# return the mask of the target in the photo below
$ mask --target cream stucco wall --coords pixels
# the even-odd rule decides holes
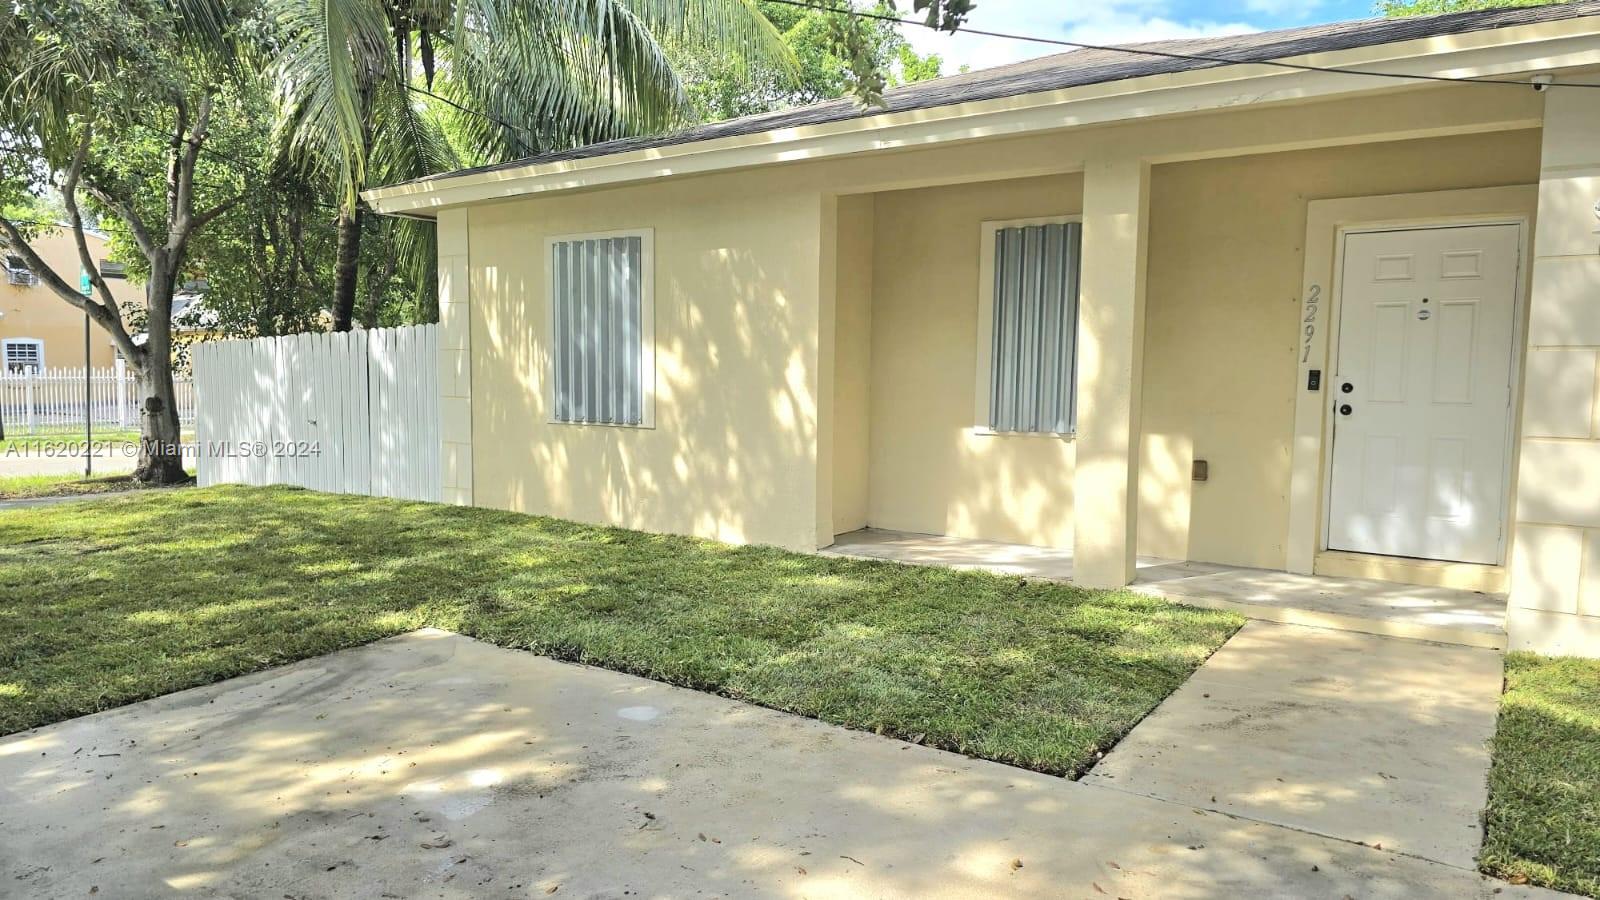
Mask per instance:
[[[973,433],[980,222],[1081,212],[1086,162],[1149,154],[1148,249],[1137,546],[1141,553],[1282,568],[1294,409],[1294,348],[1308,200],[1524,183],[1537,180],[1539,95],[1442,88],[1315,104],[1240,109],[1201,116],[884,153],[472,205],[440,215],[441,246],[451,249],[450,295],[463,312],[454,381],[472,386],[455,427],[468,432],[454,476],[459,501],[633,527],[810,548],[863,524],[1072,548],[1076,443],[1062,439]],[[656,427],[640,429],[548,423],[544,241],[549,236],[639,228],[654,229],[657,372]],[[1208,484],[1188,480],[1196,455],[1212,463]]]
[[[1535,130],[1229,158],[1156,166],[1151,175],[1138,532],[1140,554],[1273,568],[1284,565],[1306,203],[1315,199],[1530,183],[1538,177],[1539,138]],[[1072,548],[1075,442],[1043,437],[980,434],[973,432],[979,230],[982,221],[1080,212],[1083,178],[1066,175],[876,194],[871,351],[870,524],[877,527]],[[1210,462],[1209,481],[1192,482],[1190,465],[1198,457]]]
[[[1075,174],[883,193],[876,196],[872,320],[869,521],[874,527],[1064,547],[1073,545],[1073,443],[1057,437],[975,434],[975,380],[980,231],[982,221],[1079,214],[1082,201],[1082,177]]]
[[[474,207],[469,218],[471,333],[472,501],[479,505],[543,513],[579,520],[808,549],[816,547],[819,290],[823,204],[816,193],[707,192],[703,183],[677,182],[645,188]],[[553,235],[653,228],[656,379],[654,428],[636,428],[548,422],[545,239]]]
[[[15,286],[0,277],[0,339],[25,338],[41,340],[44,346],[44,364],[50,368],[84,366],[84,314],[70,306],[43,283],[30,286]],[[75,241],[68,230],[52,230],[40,235],[29,243],[52,269],[72,286],[77,287],[81,265]],[[143,285],[125,279],[108,279],[107,283],[125,313],[144,305]],[[90,362],[93,367],[110,367],[114,360],[114,349],[108,334],[96,326],[90,331]],[[108,254],[105,240],[86,234],[91,253],[98,262]]]
[[[873,310],[875,194],[859,194],[838,198],[836,228],[836,274],[833,369],[832,514],[832,534],[839,534],[864,527],[868,521],[870,474],[870,403],[872,314]]]
[[[1539,175],[1539,133],[1524,131],[1192,162],[1156,167],[1152,181],[1139,526],[1141,554],[1280,569],[1284,567],[1302,272],[1307,202],[1311,200],[1534,183]],[[1194,458],[1209,460],[1209,481],[1200,484],[1189,480]]]

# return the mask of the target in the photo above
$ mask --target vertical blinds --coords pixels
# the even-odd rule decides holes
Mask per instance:
[[[1079,269],[1081,258],[1081,225],[1075,222],[1004,228],[995,231],[989,427],[997,431],[1071,433],[1075,424],[1075,380]]]
[[[554,334],[554,400],[556,421],[635,425],[642,423],[643,389],[641,321],[642,311],[642,239],[638,236],[560,241],[552,244],[552,295]]]

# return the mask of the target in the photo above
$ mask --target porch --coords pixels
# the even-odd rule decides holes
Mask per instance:
[[[1506,646],[1505,595],[1356,578],[1314,575],[1139,556],[1130,590],[1195,606],[1233,610],[1252,619],[1500,650]],[[1073,555],[1071,550],[869,528],[838,535],[834,544],[820,552],[829,555],[863,557],[915,564],[979,570],[1057,581],[1073,580]]]

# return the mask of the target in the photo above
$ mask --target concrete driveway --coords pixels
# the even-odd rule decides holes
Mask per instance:
[[[11,897],[516,897],[573,896],[908,897],[1512,897],[1542,893],[1484,879],[1470,870],[1091,783],[1075,783],[851,731],[693,691],[493,647],[452,634],[428,631],[0,739],[0,895]]]

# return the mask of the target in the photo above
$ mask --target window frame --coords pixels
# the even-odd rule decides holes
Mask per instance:
[[[989,426],[993,353],[995,240],[997,232],[1002,229],[1056,224],[1083,224],[1082,213],[1049,216],[998,220],[986,220],[980,223],[980,257],[977,308],[976,382],[974,424],[970,430],[973,435],[1051,439],[1069,441],[1075,439],[1076,430],[1039,432],[996,430]],[[1081,336],[1081,317],[1074,331],[1074,342]],[[1079,313],[1081,305],[1081,287],[1074,313]],[[1075,368],[1071,388],[1077,390],[1077,373]]]
[[[9,358],[12,347],[27,345],[35,348],[37,355],[37,367],[33,374],[42,374],[45,369],[45,345],[42,339],[26,337],[9,337],[0,340],[0,372],[8,375],[25,374],[21,372],[13,372]]]
[[[544,313],[547,348],[544,358],[546,421],[550,424],[563,426],[632,429],[655,429],[656,366],[655,361],[655,262],[653,244],[654,228],[645,227],[594,232],[569,233],[547,236],[544,241]],[[640,423],[582,422],[557,418],[555,367],[557,358],[556,309],[556,274],[554,264],[554,249],[557,244],[579,241],[636,237],[640,239],[640,349]]]

